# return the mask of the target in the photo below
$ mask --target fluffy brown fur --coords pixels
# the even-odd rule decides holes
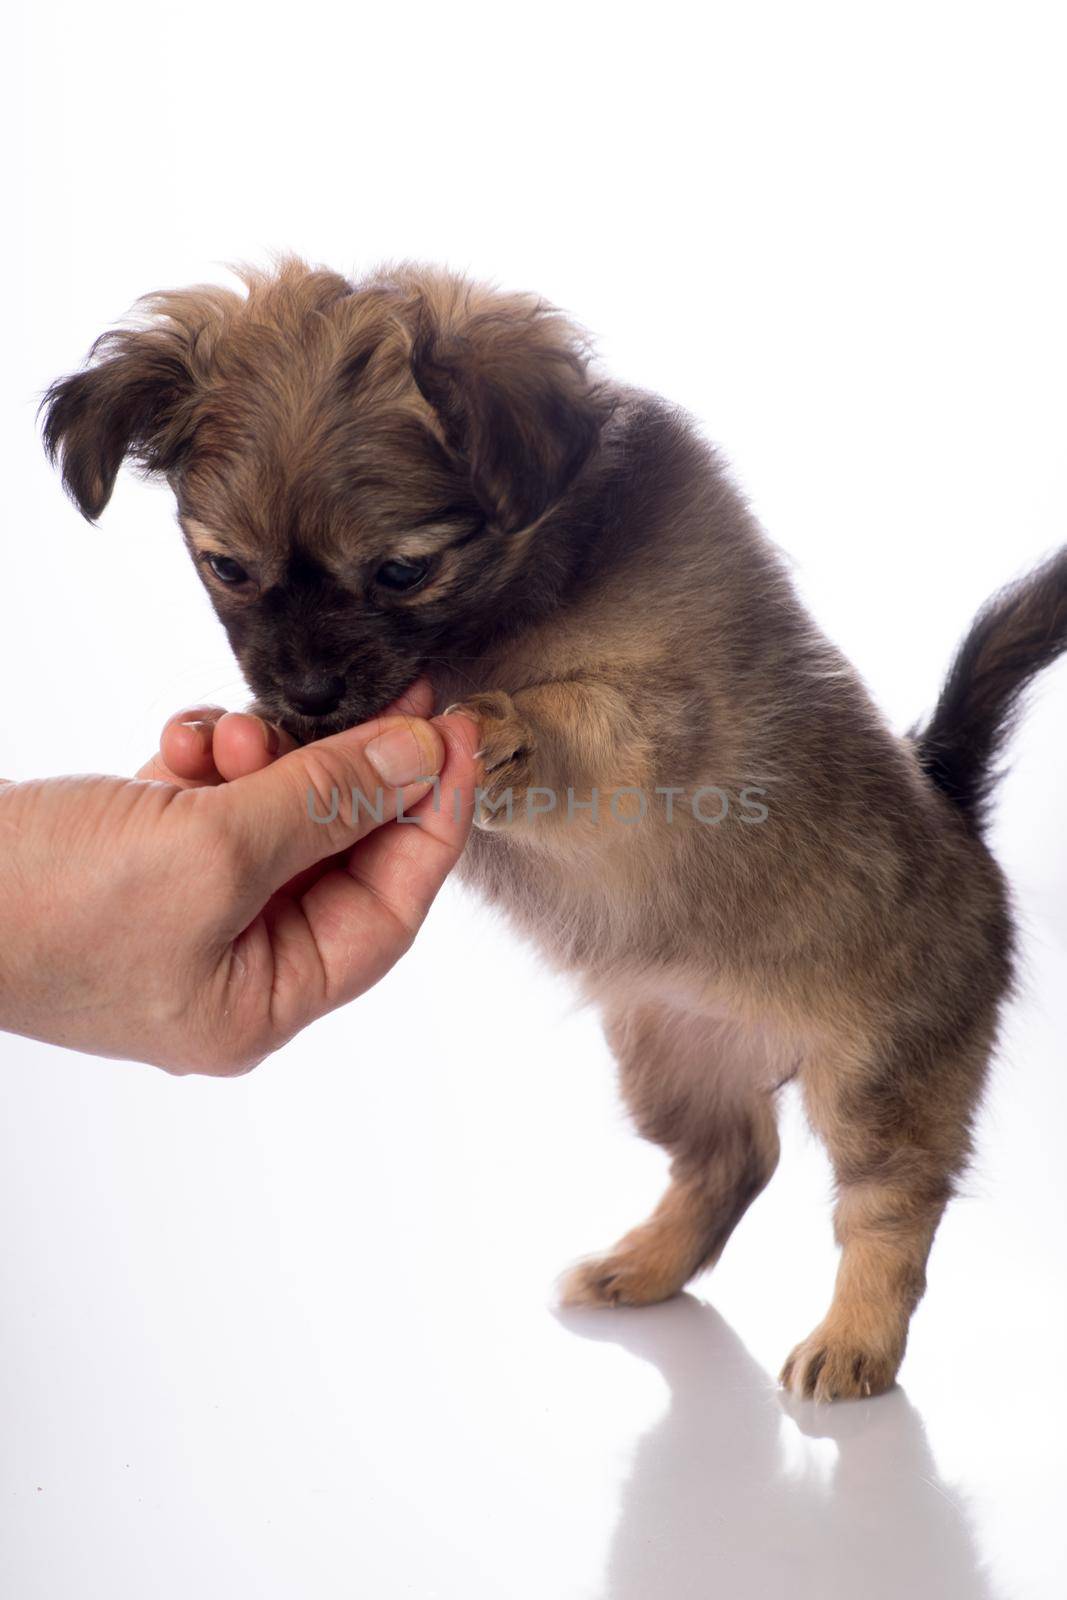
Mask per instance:
[[[445,272],[404,265],[355,283],[293,261],[248,279],[246,296],[211,287],[151,297],[138,324],[103,336],[85,370],[54,385],[46,400],[46,443],[83,513],[98,516],[127,455],[172,483],[186,540],[261,708],[307,740],[372,715],[421,671],[435,682],[439,707],[461,700],[482,720],[487,796],[462,871],[599,1004],[637,1127],[671,1154],[671,1185],[654,1215],[601,1258],[579,1264],[564,1282],[569,1303],[641,1304],[664,1299],[713,1262],[777,1163],[775,1091],[794,1074],[835,1167],[841,1263],[833,1302],[823,1324],[788,1357],[782,1381],[817,1400],[875,1393],[894,1382],[936,1226],[969,1154],[970,1130],[1011,975],[1012,926],[1004,882],[979,833],[996,753],[1028,678],[1067,646],[1067,558],[1061,556],[985,612],[962,651],[930,728],[905,740],[890,732],[854,672],[806,616],[784,567],[691,419],[657,397],[592,377],[582,334],[537,298],[495,292]],[[693,795],[711,785],[728,799],[722,823],[701,821]]]

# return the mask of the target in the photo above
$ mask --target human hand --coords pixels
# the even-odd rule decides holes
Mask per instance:
[[[236,1073],[250,1068],[315,1018],[370,988],[408,948],[437,890],[463,849],[470,823],[477,730],[462,716],[427,721],[407,710],[299,749],[271,751],[259,719],[207,711],[168,723],[159,753],[136,780],[91,776],[6,785],[0,795],[0,1027],[95,1053],[150,1061],[176,1072]],[[362,804],[354,819],[347,799],[357,790],[371,801],[383,790],[386,820],[379,827]],[[395,765],[374,769],[388,735]],[[309,795],[318,819],[331,815],[333,790],[342,798],[332,821],[311,820]],[[397,790],[410,823],[393,821]],[[423,689],[407,704],[428,710]],[[428,778],[440,773],[439,806]]]

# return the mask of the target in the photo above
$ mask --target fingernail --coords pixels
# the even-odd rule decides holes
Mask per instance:
[[[271,755],[277,754],[279,747],[279,736],[277,728],[263,719],[256,716],[262,730],[267,753]]]
[[[424,721],[414,719],[389,729],[372,740],[365,748],[366,757],[384,783],[395,786],[403,786],[421,778],[429,778],[438,772],[442,763],[442,751],[439,738]]]
[[[207,724],[203,721],[191,720],[180,723],[179,726],[189,730],[195,735],[202,753],[206,753],[210,748],[211,735]]]

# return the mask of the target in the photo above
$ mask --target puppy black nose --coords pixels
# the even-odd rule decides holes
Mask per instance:
[[[343,677],[322,672],[310,672],[293,679],[285,681],[282,685],[284,695],[295,711],[308,716],[325,716],[336,710],[344,693],[346,685]]]

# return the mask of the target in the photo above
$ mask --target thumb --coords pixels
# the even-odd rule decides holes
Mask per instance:
[[[445,744],[435,727],[420,718],[403,715],[381,718],[290,752],[269,766],[209,792],[238,848],[239,857],[249,865],[248,887],[261,901],[299,873],[349,847],[425,795],[445,761]]]

